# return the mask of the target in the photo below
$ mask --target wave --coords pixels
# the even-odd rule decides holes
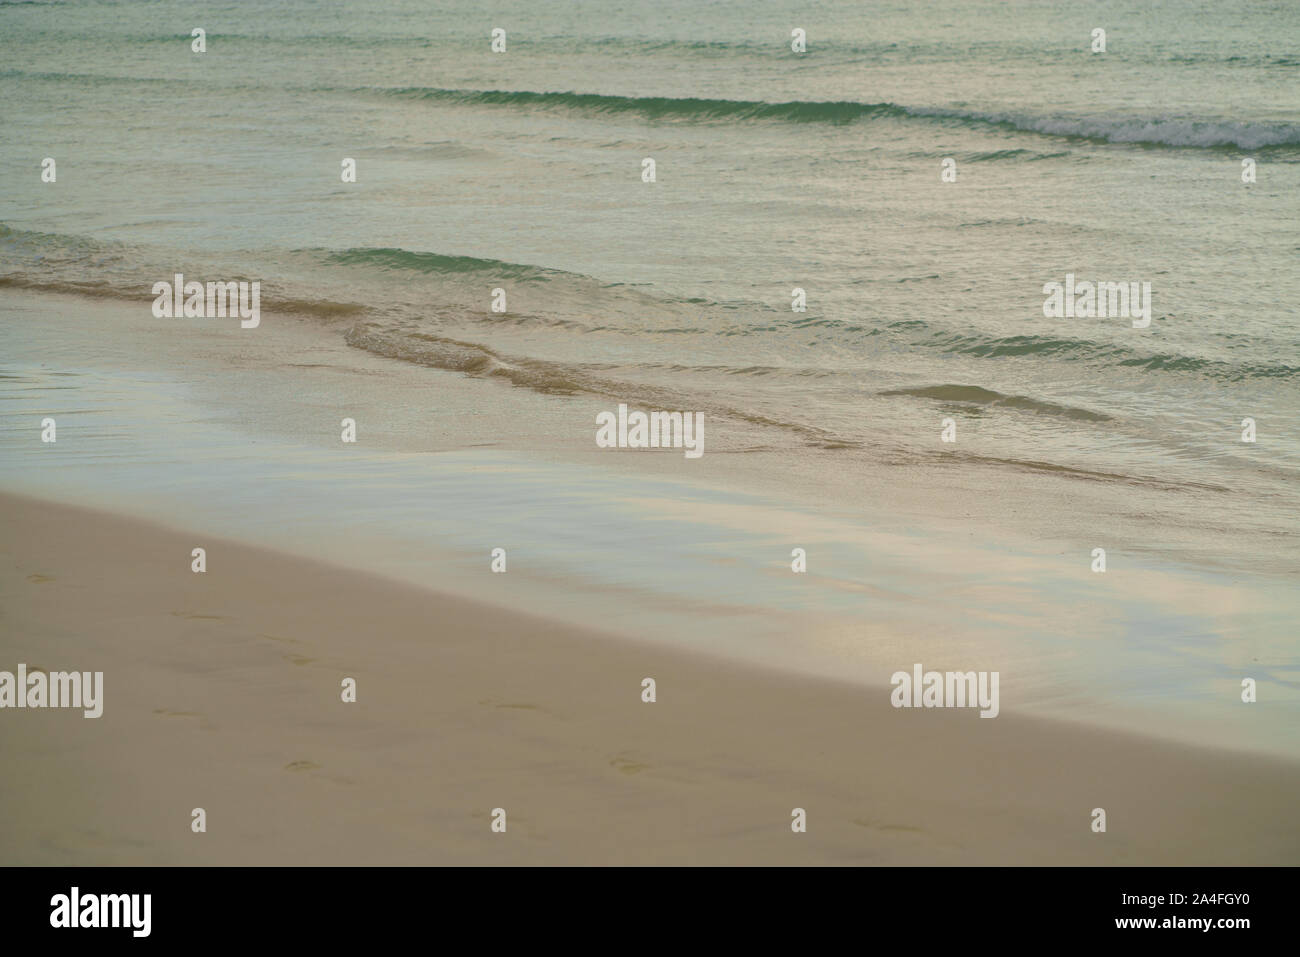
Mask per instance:
[[[860,443],[842,438],[811,424],[778,419],[722,401],[715,394],[685,393],[678,389],[609,378],[607,366],[589,363],[567,363],[506,355],[485,345],[453,339],[413,329],[397,329],[374,323],[357,323],[344,337],[347,344],[373,354],[478,378],[493,378],[543,394],[568,396],[583,395],[603,396],[616,401],[661,408],[687,407],[700,412],[782,430],[799,436],[810,445],[827,449],[856,448]]]
[[[584,278],[577,274],[531,265],[507,262],[494,259],[413,251],[397,248],[358,247],[340,251],[304,250],[300,251],[323,253],[326,263],[341,265],[368,266],[390,270],[408,270],[428,274],[455,275],[470,275],[482,273],[520,281],[541,281],[561,277]]]
[[[302,259],[284,263],[276,252],[257,259],[278,262],[277,277],[243,276],[248,268],[219,270],[229,278],[263,279],[262,307],[330,321],[366,317],[383,319],[397,328],[412,306],[379,294],[393,285],[384,272],[413,273],[443,279],[442,298],[432,311],[452,309],[464,321],[473,321],[478,314],[455,308],[457,279],[468,279],[471,285],[485,279],[552,285],[558,311],[483,317],[483,323],[545,326],[580,333],[627,333],[641,338],[667,336],[759,337],[783,329],[796,332],[826,329],[844,346],[875,341],[884,346],[867,346],[864,359],[877,350],[961,355],[976,358],[1045,358],[1109,369],[1137,369],[1230,382],[1300,379],[1300,364],[1279,361],[1208,358],[1204,356],[1140,350],[1112,342],[1045,334],[995,335],[971,331],[955,332],[917,318],[880,324],[813,315],[784,317],[769,304],[674,298],[564,270],[503,260],[383,247],[359,247],[340,250],[321,248],[291,250],[289,256],[305,256],[311,268],[345,266],[359,271],[336,289],[337,298],[315,294],[301,282],[285,281]],[[14,229],[0,222],[0,287],[23,288],[104,298],[150,299],[152,283],[177,271],[211,276],[212,263],[189,263],[189,257],[80,236]],[[700,315],[719,316],[740,309],[741,321],[700,323]],[[1017,397],[993,395],[969,399],[1015,406]],[[931,276],[899,277],[892,282],[932,280]]]
[[[908,115],[946,122],[1000,128],[1077,140],[1158,147],[1225,149],[1300,148],[1300,124],[1200,119],[1177,116],[1039,116],[1016,112],[989,112],[928,108],[905,108]]]
[[[614,96],[594,93],[475,90],[411,87],[407,88],[379,88],[371,92],[402,98],[475,106],[483,105],[567,109],[594,114],[636,114],[652,119],[678,118],[700,120],[743,119],[846,124],[865,117],[907,115],[903,108],[888,103],[868,104],[845,101],[808,102],[800,101],[777,103],[700,98]]]
[[[946,384],[930,386],[896,389],[879,392],[879,396],[903,396],[934,399],[938,401],[1011,408],[1038,413],[1049,414],[1077,421],[1101,422],[1110,421],[1110,416],[1089,410],[1016,395],[1007,395],[977,386]]]
[[[719,390],[717,375],[752,380],[770,377],[835,377],[841,373],[816,367],[785,367],[736,362],[694,366],[645,362],[620,363],[543,359],[520,355],[491,343],[467,341],[449,330],[440,335],[436,325],[439,307],[422,301],[413,313],[316,297],[292,298],[296,290],[267,290],[262,299],[265,312],[293,313],[324,319],[353,348],[411,364],[492,380],[551,396],[599,396],[654,408],[684,408],[785,432],[811,447],[830,451],[867,449],[880,459],[902,463],[929,461],[929,452],[917,457],[916,451],[876,438],[868,440],[801,419],[800,405],[769,404],[767,409],[733,389]],[[1096,411],[960,383],[942,383],[885,390],[879,396],[900,396],[1056,416],[1083,423],[1104,423],[1112,418]],[[140,316],[147,316],[151,290],[139,277],[114,277],[112,281],[74,281],[52,275],[0,273],[0,288],[21,287],[100,298],[109,297],[140,302]],[[997,467],[1061,474],[1065,477],[1138,484],[1188,491],[1220,488],[1202,483],[1174,482],[1143,476],[1083,469],[1054,462],[1027,461],[975,455],[970,460]],[[482,269],[497,261],[414,253],[393,257],[394,250],[352,250],[333,254],[349,255],[365,264],[396,262],[399,268]],[[920,320],[900,320],[885,327],[892,332],[925,335],[931,329]],[[644,372],[667,372],[646,382]],[[61,241],[70,237],[24,233]]]
[[[1028,472],[1044,473],[1068,478],[1145,487],[1162,491],[1179,492],[1232,492],[1232,488],[1218,484],[1185,480],[1179,481],[1144,475],[1103,471],[1038,460],[1008,458],[954,450],[931,454],[932,458],[944,457],[974,464],[982,464]]]
[[[528,359],[508,359],[486,346],[420,332],[397,334],[390,330],[359,323],[349,330],[344,337],[348,345],[377,355],[477,377],[497,377],[544,394],[570,395],[593,391],[591,384],[578,378],[576,369],[570,370],[557,363]]]
[[[970,127],[1007,129],[1073,140],[1178,148],[1239,148],[1300,147],[1300,124],[1200,119],[1175,116],[1043,116],[1009,111],[982,111],[906,106],[887,102],[869,103],[854,101],[801,101],[775,102],[698,98],[617,96],[593,93],[455,89],[410,87],[356,90],[400,98],[460,105],[574,110],[591,114],[632,114],[655,120],[677,119],[690,121],[745,120],[840,124],[880,118],[915,120]],[[1015,158],[1018,154],[1002,151],[1006,155],[984,154],[984,158]]]
[[[1100,364],[1180,373],[1191,372],[1222,381],[1237,382],[1255,379],[1286,379],[1300,377],[1300,366],[1283,363],[1233,362],[1202,357],[1161,353],[1141,353],[1128,347],[1098,341],[1037,335],[993,336],[962,334],[936,334],[918,344],[924,347],[937,348],[943,351],[982,358],[1023,357],[1052,357],[1066,361],[1090,361]]]
[[[127,302],[151,302],[156,298],[152,291],[152,281],[125,284],[100,280],[82,281],[51,279],[18,273],[0,274],[0,289],[11,288],[56,294],[76,295],[100,299],[109,299]],[[261,308],[269,312],[279,312],[325,320],[343,320],[361,317],[371,312],[371,307],[357,303],[317,299],[305,299],[271,294],[260,296]]]
[[[1013,148],[993,151],[989,151],[971,154],[966,156],[965,161],[971,163],[997,161],[1011,161],[1032,162],[1069,157],[1070,153],[1066,151],[1056,151],[1048,153],[1043,153],[1021,148]]]
[[[103,281],[93,280],[88,281],[50,280],[31,277],[21,274],[0,275],[0,288],[14,288],[61,294],[81,295],[91,298],[118,299],[126,300],[147,298],[140,292],[132,292]]]
[[[1129,116],[1097,115],[1038,115],[1021,111],[975,110],[852,101],[798,101],[776,102],[683,97],[638,97],[566,91],[522,91],[408,87],[351,87],[312,86],[301,90],[378,96],[468,106],[489,106],[572,110],[593,115],[626,114],[657,121],[761,121],[842,125],[882,118],[924,122],[976,129],[1000,129],[1077,141],[1162,148],[1201,149],[1291,150],[1300,148],[1300,123],[1197,118],[1177,115]],[[183,79],[8,70],[0,70],[0,78],[21,78],[51,81],[167,85],[191,83]],[[972,161],[1006,160],[1031,161],[1054,158],[1060,153],[1022,155],[1016,149],[978,153]],[[259,91],[258,85],[235,81],[222,89]]]

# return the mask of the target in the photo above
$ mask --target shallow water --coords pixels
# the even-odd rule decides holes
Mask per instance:
[[[507,401],[523,404],[557,394],[592,394],[712,413],[768,428],[772,448],[842,448],[851,459],[967,454],[1014,469],[1033,462],[1133,482],[1242,491],[1239,520],[1294,527],[1300,460],[1300,356],[1295,345],[1300,206],[1300,13],[1294,4],[1126,4],[1094,12],[1074,6],[973,1],[920,16],[907,4],[734,5],[585,3],[580,11],[514,3],[484,15],[476,5],[388,3],[360,12],[344,4],[285,3],[250,16],[238,5],[207,7],[208,52],[190,52],[193,9],[182,4],[90,3],[0,6],[6,134],[0,160],[33,173],[0,182],[0,280],[139,297],[170,276],[261,279],[268,300],[313,316],[356,347],[419,364],[502,378],[523,388]],[[1042,287],[1069,274],[1094,281],[1151,283],[1152,321],[1044,318]],[[952,414],[964,427],[955,451],[936,444],[940,419]],[[47,154],[60,162],[57,183],[41,184],[38,163]],[[358,183],[339,182],[342,157],[358,160]],[[507,53],[489,52],[491,27],[507,29]],[[1258,183],[1241,183],[1241,157],[1258,160]],[[1258,421],[1258,445],[1239,441],[1245,416]],[[807,30],[809,52],[789,51],[793,27]],[[1106,53],[1088,52],[1096,26],[1108,29]],[[957,161],[957,183],[940,182],[941,158]],[[641,182],[642,158],[657,160],[657,182]],[[507,292],[505,316],[489,311],[495,288]],[[791,312],[793,288],[807,291],[807,312]]]
[[[388,361],[363,355],[335,381],[360,429],[357,445],[341,444],[334,395],[314,393],[318,365],[240,368],[238,332],[216,333],[172,355],[142,359],[138,345],[156,334],[157,321],[135,317],[129,306],[23,292],[0,304],[0,345],[6,358],[0,382],[0,488],[104,508],[190,530],[208,550],[209,574],[219,573],[221,549],[204,537],[234,538],[616,634],[883,689],[894,671],[913,666],[1000,671],[1003,708],[1125,728],[1183,740],[1294,755],[1300,722],[1291,626],[1299,609],[1291,583],[1268,576],[1229,576],[1112,551],[1105,576],[1089,572],[1089,555],[1010,535],[974,536],[967,525],[736,488],[727,469],[699,479],[601,466],[611,453],[556,458],[498,448],[402,449],[378,438],[393,382]],[[437,374],[441,401],[468,410],[497,385],[398,366],[399,378]],[[1245,708],[1236,698],[1241,675],[1255,676],[1267,708]],[[493,548],[506,549],[507,574],[490,572]],[[805,549],[809,571],[791,573],[792,550]],[[57,420],[57,442],[40,441],[44,418]],[[181,352],[200,353],[203,358],[177,364]]]

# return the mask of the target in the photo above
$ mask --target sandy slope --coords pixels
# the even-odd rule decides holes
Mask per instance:
[[[964,710],[893,710],[887,692],[810,681],[600,636],[340,569],[80,509],[0,494],[0,669],[103,670],[106,711],[97,721],[69,711],[0,710],[0,864],[26,864],[953,863],[1293,864],[1300,856],[1300,766],[1003,714],[991,722]],[[1089,811],[1098,805],[1108,812],[1108,833],[1092,834]],[[208,573],[190,572],[190,550],[207,547]],[[658,702],[642,703],[639,686],[646,675],[657,680]],[[339,700],[344,676],[358,680],[358,703]],[[808,833],[790,832],[794,807],[807,809]],[[190,832],[194,807],[207,810],[207,834]],[[490,812],[506,809],[507,833],[491,833]]]

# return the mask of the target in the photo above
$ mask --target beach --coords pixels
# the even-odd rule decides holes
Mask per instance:
[[[413,370],[363,355],[328,367],[361,427],[357,448],[339,442],[340,407],[314,395],[273,353],[302,349],[306,331],[288,316],[268,316],[263,353],[249,355],[232,329],[193,327],[203,346],[145,355],[162,323],[134,304],[15,291],[4,300],[9,428],[3,435],[3,669],[103,671],[103,717],[58,710],[5,710],[0,749],[18,770],[5,794],[5,863],[348,864],[1114,864],[1288,863],[1298,847],[1288,812],[1300,786],[1292,713],[1257,659],[1271,655],[1294,598],[1284,586],[1152,563],[1093,576],[1085,559],[1001,532],[995,546],[909,516],[886,521],[738,487],[683,480],[654,452],[605,475],[602,459],[575,465],[552,453],[409,447],[420,417],[384,416],[388,395]],[[1002,674],[1000,712],[892,708],[890,673],[917,667],[994,669]],[[1176,661],[1168,649],[1186,646],[1187,623],[1249,633]],[[482,408],[472,391],[510,387],[444,374],[439,403]],[[1259,673],[1265,707],[1240,704],[1236,668]],[[793,542],[805,544],[811,568],[794,575],[789,556]],[[42,412],[58,421],[58,441],[41,443]],[[192,809],[205,809],[207,833],[190,832]],[[790,831],[794,808],[807,813],[807,833]],[[495,808],[507,812],[506,834],[489,829]],[[506,573],[493,572],[493,547],[506,548]],[[1108,831],[1093,833],[1091,813],[1107,811]],[[356,702],[341,700],[343,679],[356,679]],[[656,680],[657,701],[642,701],[644,678]],[[193,571],[193,549],[205,549],[205,570]]]
[[[1300,774],[1300,456],[1295,251],[1300,241],[1299,11],[1291,5],[1120,4],[1099,13],[1070,4],[959,0],[934,16],[910,3],[731,6],[664,0],[651,15],[611,3],[557,11],[508,0],[488,15],[475,4],[283,2],[252,16],[167,3],[0,3],[0,81],[5,87],[0,187],[0,761],[0,864],[564,864],[1203,865],[1296,863]],[[99,717],[13,690],[32,676],[65,694],[68,671],[103,678]]]
[[[286,555],[206,538],[209,571],[193,575],[187,559],[197,537],[184,531],[7,494],[0,497],[4,550],[0,602],[5,610],[4,664],[104,670],[105,716],[31,711],[4,714],[0,744],[7,765],[4,816],[0,853],[7,864],[463,864],[1284,864],[1293,861],[1300,830],[1290,812],[1300,794],[1296,765],[1004,714],[991,723],[961,709],[912,713],[891,708],[886,695],[559,626],[541,619]],[[1099,805],[1108,810],[1108,832],[1092,833],[1089,813]],[[790,832],[792,809],[807,810],[807,834]],[[207,811],[207,833],[190,832],[194,807]],[[657,702],[641,702],[641,680],[656,678]],[[356,678],[356,703],[341,702],[342,678]],[[490,813],[506,810],[506,833],[490,830]]]

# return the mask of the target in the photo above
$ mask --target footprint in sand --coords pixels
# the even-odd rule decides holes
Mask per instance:
[[[896,835],[921,837],[938,847],[948,849],[965,850],[965,845],[944,836],[928,831],[924,828],[913,826],[877,823],[862,819],[853,819],[852,824],[880,832],[885,832]]]
[[[620,754],[614,758],[609,762],[610,766],[615,768],[624,774],[633,775],[650,768],[649,764],[638,762]]]
[[[259,637],[279,642],[286,643],[300,644],[302,643],[299,639],[285,638],[264,633],[259,633]]]

